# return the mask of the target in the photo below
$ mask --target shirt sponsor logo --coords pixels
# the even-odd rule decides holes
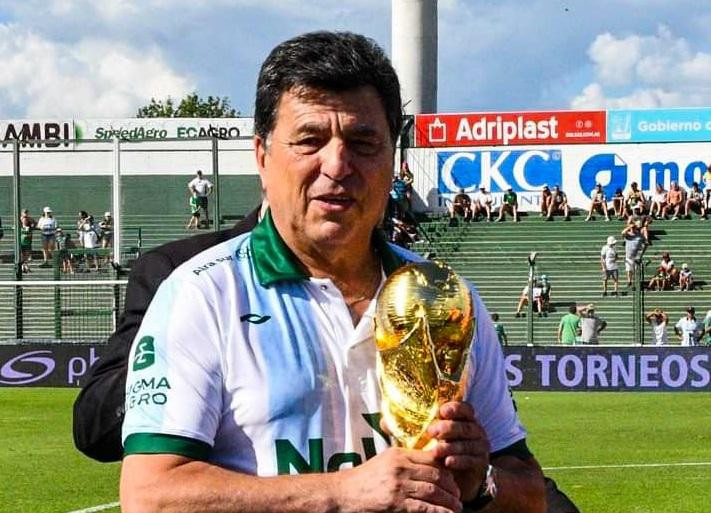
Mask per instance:
[[[138,342],[133,362],[133,371],[138,371],[149,367],[155,363],[155,357],[154,338],[150,336],[144,336]]]
[[[247,322],[253,324],[261,324],[266,322],[271,319],[271,316],[267,315],[262,316],[255,314],[250,313],[250,314],[241,315],[240,320],[242,322]]]
[[[7,361],[0,369],[0,383],[8,385],[23,385],[33,383],[41,380],[51,374],[55,368],[55,360],[51,357],[39,355],[50,355],[53,353],[49,350],[38,350],[21,354]],[[27,367],[33,368],[34,372],[30,372]],[[18,370],[17,366],[28,370]],[[29,364],[35,364],[30,366]]]

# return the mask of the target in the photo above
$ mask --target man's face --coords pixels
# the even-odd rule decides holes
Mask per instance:
[[[383,214],[391,184],[394,149],[382,103],[374,88],[368,86],[340,93],[306,90],[284,92],[279,102],[274,128],[266,141],[255,137],[255,150],[262,182],[277,228],[290,246],[335,245],[367,240]]]

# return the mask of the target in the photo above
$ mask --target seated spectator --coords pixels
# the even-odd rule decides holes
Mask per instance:
[[[508,187],[502,198],[502,203],[499,210],[499,215],[496,221],[499,222],[504,221],[506,213],[510,213],[512,215],[514,222],[519,222],[517,196],[511,187]]]
[[[641,216],[646,212],[646,199],[643,192],[638,187],[637,181],[630,184],[630,190],[625,199],[625,211],[627,215],[637,214]]]
[[[694,282],[693,278],[693,274],[689,267],[687,263],[683,263],[681,269],[679,273],[679,291],[689,291],[693,290]]]
[[[665,212],[667,204],[667,192],[661,184],[656,184],[655,192],[651,199],[651,203],[650,208],[649,215],[654,218],[659,219],[665,218]]]
[[[660,291],[668,289],[670,285],[669,280],[669,275],[665,271],[661,269],[657,269],[656,273],[650,280],[648,284],[648,289]]]
[[[450,209],[450,219],[454,219],[456,216],[460,216],[466,221],[470,221],[472,218],[472,203],[468,194],[462,189],[460,189],[459,193],[454,196]]]
[[[652,326],[652,339],[655,345],[659,346],[668,344],[666,328],[667,328],[668,318],[667,314],[660,308],[656,308],[645,316],[646,321]]]
[[[593,217],[593,213],[597,211],[605,216],[605,221],[610,221],[609,215],[608,213],[607,202],[605,194],[600,183],[597,183],[591,195],[591,202],[588,215],[584,221],[590,221]]]
[[[668,287],[672,287],[678,284],[679,278],[679,274],[674,262],[671,258],[669,252],[663,252],[660,264],[657,269],[657,272],[662,272],[666,274],[668,278]]]
[[[544,185],[541,192],[540,203],[540,217],[543,217],[547,215],[551,200],[552,195],[548,185]]]
[[[612,198],[612,202],[613,210],[615,217],[620,220],[625,218],[624,199],[623,193],[621,188],[617,188]]]
[[[569,208],[566,194],[562,191],[557,184],[553,189],[551,199],[546,219],[548,221],[552,221],[553,214],[558,213],[564,214],[566,221],[570,221]]]
[[[494,324],[494,328],[496,332],[498,339],[499,343],[503,346],[508,346],[508,338],[503,324],[499,323],[499,317],[498,313],[492,313],[491,318]]]
[[[490,192],[487,192],[484,186],[479,186],[479,192],[474,195],[472,206],[472,215],[475,220],[479,214],[483,214],[487,221],[491,221],[492,215],[493,198]]]
[[[597,345],[599,342],[599,335],[607,327],[607,322],[603,319],[597,316],[595,312],[595,305],[591,303],[584,307],[580,313],[580,320],[581,342],[588,345]]]
[[[672,220],[677,220],[679,217],[681,208],[683,204],[683,192],[676,181],[672,181],[670,189],[667,195],[667,204],[663,211],[662,216],[666,218],[668,212],[671,212]]]
[[[534,280],[532,292],[533,308],[533,312],[537,312],[540,318],[543,312],[542,299],[542,289],[537,280]],[[527,284],[523,289],[519,301],[515,314],[517,318],[521,316],[521,312],[524,306],[528,305],[529,287]]]
[[[711,208],[711,164],[710,164],[702,177],[702,180],[704,184],[705,206],[707,210]]]
[[[419,238],[415,227],[395,217],[390,218],[391,223],[390,240],[395,244],[405,248],[409,248],[411,244],[419,240]]]
[[[687,199],[685,203],[685,210],[684,214],[687,219],[691,219],[690,210],[698,211],[700,215],[699,220],[706,220],[706,211],[704,199],[702,191],[699,189],[699,185],[697,182],[693,182],[691,190],[688,192]]]

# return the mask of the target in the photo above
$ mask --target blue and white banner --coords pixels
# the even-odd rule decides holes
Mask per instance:
[[[608,110],[607,131],[607,143],[620,142],[678,142],[711,141],[711,108],[682,108],[676,109],[620,110]]]

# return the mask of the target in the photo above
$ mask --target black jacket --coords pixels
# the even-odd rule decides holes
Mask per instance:
[[[87,456],[103,462],[118,461],[122,458],[121,429],[124,416],[125,390],[129,353],[134,338],[149,304],[162,281],[170,275],[173,270],[187,260],[204,250],[250,230],[257,224],[259,207],[231,229],[201,234],[187,239],[171,242],[147,252],[136,261],[130,273],[125,299],[125,307],[116,330],[109,339],[107,349],[92,369],[74,404],[73,415],[73,434],[76,447]]]

